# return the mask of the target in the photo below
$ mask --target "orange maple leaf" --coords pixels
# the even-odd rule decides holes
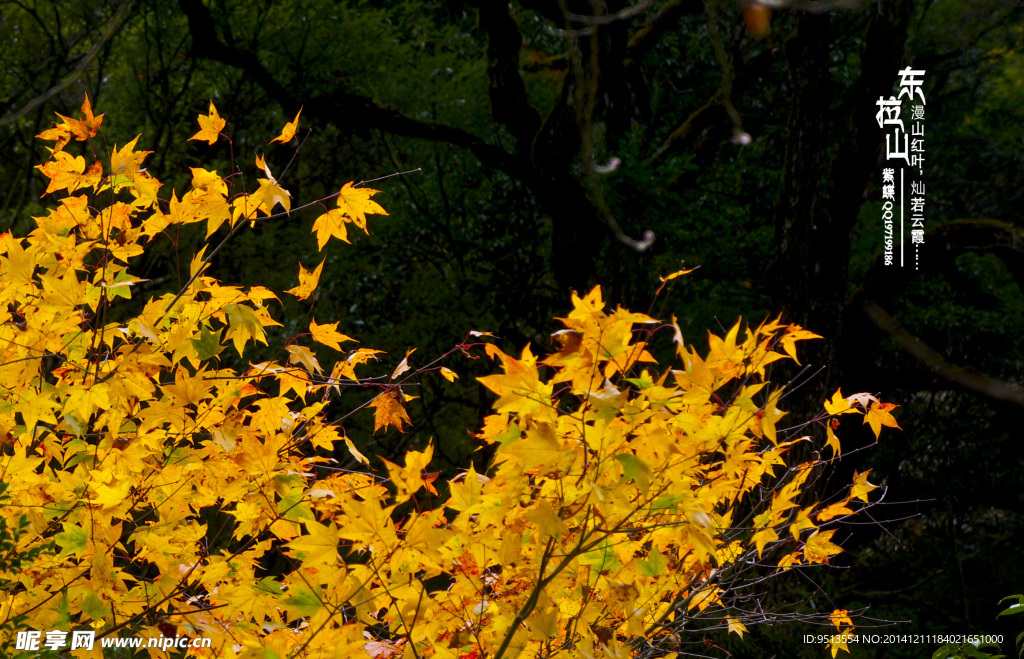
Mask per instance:
[[[848,609],[835,609],[831,615],[830,613],[829,619],[836,627],[838,631],[843,623],[852,626],[853,622],[849,615]]]
[[[890,412],[898,406],[896,404],[873,401],[865,413],[864,422],[869,424],[877,440],[883,425],[889,427],[900,428],[895,419]]]
[[[434,472],[432,473],[424,474],[421,479],[423,488],[437,497],[438,493],[433,484],[437,479],[440,473],[441,472]]]
[[[85,159],[81,156],[73,156],[62,151],[53,153],[53,159],[41,165],[35,166],[45,175],[51,179],[49,184],[42,196],[66,188],[70,194],[79,188],[94,186],[101,182],[102,174],[102,163],[96,162],[86,170]]]
[[[94,116],[90,101],[86,92],[84,101],[80,109],[85,116],[85,118],[81,120],[71,118],[55,113],[64,120],[63,124],[73,137],[80,142],[96,136],[98,129],[102,123],[104,115]]]
[[[385,391],[378,396],[370,403],[370,407],[376,407],[374,433],[380,429],[389,426],[395,426],[400,432],[404,432],[403,422],[411,425],[411,421],[406,411],[402,392],[396,387]]]
[[[53,125],[52,127],[35,136],[40,139],[54,141],[56,142],[52,150],[54,154],[62,151],[64,147],[68,144],[72,136],[72,134],[67,126],[63,123]]]
[[[819,523],[825,522],[839,516],[855,514],[854,510],[850,509],[847,505],[850,499],[849,498],[835,503],[820,511],[816,514],[816,518]]]

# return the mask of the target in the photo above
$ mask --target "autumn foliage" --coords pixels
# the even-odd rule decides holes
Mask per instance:
[[[359,347],[332,322],[316,322],[281,346],[281,360],[224,368],[225,349],[243,357],[253,343],[267,343],[278,294],[266,288],[225,286],[208,273],[218,246],[252,223],[277,220],[298,210],[264,158],[257,158],[257,185],[195,167],[190,189],[179,197],[146,171],[136,138],[101,161],[68,152],[75,142],[90,142],[103,122],[85,99],[81,119],[66,118],[39,136],[54,143],[51,159],[39,167],[56,199],[28,237],[0,236],[0,439],[0,475],[10,495],[0,514],[18,537],[0,564],[0,621],[7,636],[15,629],[91,629],[101,636],[180,634],[213,638],[213,650],[193,649],[190,656],[467,658],[671,656],[688,620],[714,621],[741,636],[752,621],[737,605],[765,575],[826,564],[838,553],[835,522],[869,504],[875,486],[859,473],[843,499],[818,503],[804,494],[807,483],[841,450],[834,431],[846,414],[859,414],[877,435],[882,425],[895,426],[891,406],[866,394],[834,396],[818,419],[828,448],[799,465],[786,462],[793,444],[819,441],[808,436],[785,440],[778,427],[782,390],[766,380],[772,362],[797,359],[796,343],[816,335],[775,321],[713,337],[706,358],[684,342],[676,326],[621,309],[608,310],[598,287],[573,302],[555,335],[558,349],[542,359],[528,346],[509,356],[477,331],[440,358],[414,369],[411,352],[389,367],[380,351]],[[433,370],[454,381],[456,372],[441,362],[461,355],[494,359],[498,372],[480,380],[498,398],[476,436],[493,458],[484,472],[470,467],[443,487],[429,471],[433,449],[409,450],[401,464],[367,459],[328,412],[341,384],[362,387],[376,431],[410,425],[402,383]],[[178,292],[150,298],[127,320],[107,320],[142,281],[132,273],[133,259],[181,225],[204,222],[216,241],[196,251],[186,285]],[[367,230],[367,214],[386,215],[367,187],[348,182],[313,226],[321,251],[333,236],[347,242],[348,224]],[[226,124],[212,104],[194,139],[217,145]],[[323,263],[311,271],[299,266],[297,287],[284,292],[305,300],[315,291]],[[658,366],[648,343],[663,335],[680,363]],[[853,623],[845,611],[835,611],[830,621],[845,633]],[[287,144],[297,132],[298,115],[275,141]]]

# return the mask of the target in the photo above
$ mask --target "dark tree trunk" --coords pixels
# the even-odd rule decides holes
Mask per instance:
[[[792,99],[787,131],[789,137],[784,162],[784,187],[776,212],[776,262],[773,267],[776,301],[787,319],[827,338],[805,344],[802,363],[816,368],[833,364],[835,356],[834,338],[838,333],[840,315],[846,288],[850,246],[848,239],[838,235],[839,229],[827,211],[824,196],[824,178],[830,141],[829,120],[831,81],[829,71],[829,15],[807,13],[800,17],[796,35],[787,43],[786,54],[791,73]],[[805,420],[821,402],[815,403],[829,385],[827,371],[801,390],[809,404],[801,405],[792,400],[788,403],[798,419]]]
[[[830,98],[828,16],[807,14],[800,18],[797,34],[787,46],[793,89],[784,172],[784,190],[776,211],[776,261],[771,271],[776,285],[776,303],[789,319],[825,337],[805,349],[806,363],[825,370],[788,402],[796,420],[808,420],[821,410],[822,401],[840,385],[838,346],[852,345],[843,339],[842,317],[847,303],[852,231],[869,182],[878,168],[883,133],[874,118],[878,96],[889,96],[903,59],[912,0],[897,0],[882,5],[873,17],[866,36],[859,78],[845,95],[837,116],[849,121],[836,127],[840,142],[830,165],[827,160],[833,141],[829,128]]]

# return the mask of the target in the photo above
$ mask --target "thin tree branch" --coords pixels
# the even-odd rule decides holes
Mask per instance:
[[[698,14],[703,7],[703,0],[670,0],[659,9],[658,13],[648,20],[629,40],[626,55],[624,59],[624,67],[629,67],[640,63],[644,56],[664,37],[665,33],[675,25],[681,16]]]
[[[950,363],[941,355],[907,330],[880,306],[871,300],[865,300],[861,307],[865,313],[878,327],[887,332],[894,341],[937,375],[967,389],[991,398],[1024,406],[1024,388],[1019,385],[998,380],[969,367],[963,367]]]
[[[671,151],[677,150],[687,144],[693,137],[706,130],[716,122],[715,110],[720,109],[722,91],[720,87],[702,106],[691,112],[684,122],[670,133],[651,157],[651,161],[659,159]]]
[[[302,104],[259,60],[255,53],[225,44],[214,30],[214,23],[209,11],[200,0],[179,0],[179,5],[187,16],[192,40],[192,52],[196,58],[217,61],[240,70],[261,88],[290,115],[304,105],[304,115],[338,125],[339,118],[343,118],[345,127],[357,126],[366,129],[377,129],[397,135],[446,143],[468,149],[484,164],[500,170],[520,180],[528,176],[528,167],[516,157],[476,136],[461,129],[437,123],[414,120],[394,109],[381,106],[368,97],[338,90],[315,97]]]
[[[136,0],[127,0],[118,10],[108,24],[107,28],[81,60],[74,70],[62,80],[42,94],[32,99],[16,112],[0,119],[0,126],[11,124],[63,91],[77,80],[103,50],[107,43],[122,27],[127,20]]]

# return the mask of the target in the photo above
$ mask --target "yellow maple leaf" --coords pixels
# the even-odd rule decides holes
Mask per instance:
[[[210,383],[204,379],[204,369],[200,369],[195,376],[190,376],[187,370],[179,366],[176,371],[174,381],[160,387],[173,405],[194,405],[210,397]]]
[[[310,349],[303,346],[295,345],[289,345],[285,347],[289,354],[288,362],[291,364],[300,364],[305,367],[308,372],[313,373],[314,371],[321,374],[322,370],[314,354]]]
[[[429,444],[424,452],[410,451],[405,455],[405,466],[403,467],[382,458],[384,464],[389,474],[389,480],[397,488],[397,497],[394,502],[399,503],[405,501],[422,487],[423,483],[422,474],[433,458],[433,446]]]
[[[408,364],[408,358],[417,348],[413,348],[407,351],[403,359],[396,368],[392,374],[391,379],[394,379],[412,369]]]
[[[446,367],[441,367],[440,370],[441,375],[450,382],[454,382],[458,377],[457,373],[450,369]]]
[[[816,527],[814,523],[810,521],[809,516],[813,508],[809,506],[810,507],[803,508],[798,512],[794,520],[790,524],[789,529],[795,541],[799,539],[799,534],[802,530],[810,528],[812,529]]]
[[[352,222],[366,232],[366,213],[388,215],[386,211],[370,197],[380,192],[374,189],[353,187],[353,182],[348,182],[341,188],[337,201],[338,208],[350,217]]]
[[[827,440],[827,446],[833,450],[833,459],[837,457],[841,454],[841,445],[839,439],[834,433],[832,423],[826,424]],[[834,422],[838,425],[838,420],[831,420]]]
[[[837,656],[839,650],[841,649],[850,654],[849,648],[847,646],[848,641],[853,640],[853,627],[848,627],[840,633],[832,636],[828,645],[830,651],[833,659]]]
[[[695,594],[687,605],[688,610],[695,608],[702,612],[708,608],[711,604],[721,604],[720,595],[722,591],[719,587],[715,586],[701,591]]]
[[[311,567],[321,564],[333,564],[337,558],[337,551],[339,539],[338,529],[332,521],[326,525],[320,524],[312,520],[303,520],[307,533],[288,543],[289,551],[301,558],[305,567]]]
[[[817,531],[808,538],[804,551],[804,555],[809,563],[820,563],[827,564],[830,556],[837,554],[843,551],[841,547],[831,542],[831,538],[835,534],[836,530],[830,530],[826,531]]]
[[[755,545],[758,551],[758,557],[762,558],[764,548],[768,543],[780,539],[774,528],[769,527],[758,531],[752,536],[750,542]]]
[[[824,403],[824,407],[828,414],[833,415],[853,413],[858,412],[853,407],[851,402],[846,398],[842,396],[841,389],[837,389],[831,400]]]
[[[157,193],[159,189],[163,184],[156,178],[141,170],[137,175],[133,185],[129,190],[136,199],[132,205],[147,208],[154,206],[157,202]]]
[[[801,551],[796,551],[782,557],[778,563],[776,572],[784,572],[796,565],[800,565],[799,560],[802,555]]]
[[[787,413],[776,406],[782,395],[782,390],[778,390],[773,392],[759,414],[755,415],[755,419],[759,419],[758,428],[773,444],[777,444],[776,422]]]
[[[341,188],[337,202],[338,207],[319,216],[314,223],[313,230],[317,234],[318,247],[321,251],[331,236],[348,243],[346,223],[354,223],[366,232],[366,213],[389,215],[386,211],[375,202],[368,198],[379,191],[368,188],[354,188],[351,181]]]
[[[322,260],[320,264],[312,271],[306,270],[300,263],[298,276],[299,278],[299,285],[291,289],[286,290],[285,292],[295,296],[300,300],[304,300],[310,297],[317,286],[323,267],[325,260]]]
[[[534,525],[542,536],[550,536],[555,539],[557,539],[566,532],[567,528],[564,522],[559,516],[558,511],[547,501],[542,499],[524,514],[525,519]]]
[[[273,214],[274,207],[279,204],[285,209],[286,213],[290,213],[291,199],[291,194],[272,179],[262,179],[258,179],[259,188],[247,197],[249,201],[256,204],[257,209],[269,216]]]
[[[870,469],[862,473],[855,471],[854,476],[854,482],[849,497],[860,499],[866,503],[869,502],[868,493],[879,486],[872,484],[867,481],[867,477],[871,470]]]
[[[199,219],[206,218],[207,224],[206,237],[208,238],[214,234],[224,222],[231,220],[231,213],[229,203],[223,195],[217,194],[196,194],[196,189],[188,193],[185,198],[193,205],[193,211]]]
[[[337,362],[332,372],[331,377],[333,381],[343,377],[353,380],[358,380],[354,370],[355,366],[366,363],[371,359],[377,360],[376,354],[383,354],[384,351],[367,348],[361,348],[351,353],[347,359]]]
[[[732,617],[727,617],[728,633],[736,633],[741,639],[744,633],[748,632],[747,628],[738,620]]]
[[[220,131],[226,126],[226,121],[220,117],[213,102],[211,100],[208,115],[199,115],[198,120],[201,130],[188,139],[191,140],[205,140],[211,145],[215,144],[218,138]]]
[[[365,465],[369,466],[369,460],[357,449],[352,441],[347,437],[343,437],[344,441],[350,453],[356,460]]]
[[[842,501],[834,503],[817,513],[816,517],[819,523],[827,521],[839,516],[853,514],[855,512],[846,505],[850,502],[850,498]]]
[[[301,106],[294,120],[285,124],[280,135],[272,139],[271,143],[277,142],[284,143],[291,141],[294,137],[298,127],[299,117],[301,114],[302,109]]]
[[[319,216],[315,221],[313,227],[313,231],[317,233],[318,249],[321,251],[328,241],[332,236],[344,242],[348,243],[344,212],[339,209],[333,209]]]
[[[340,341],[355,341],[355,339],[335,331],[339,322],[321,325],[316,324],[314,317],[309,326],[310,332],[313,339],[320,343],[341,351]]]
[[[96,384],[91,386],[82,388],[78,387],[71,389],[70,394],[64,401],[64,413],[74,413],[81,419],[88,419],[93,412],[98,409],[108,409],[111,405],[109,396],[110,390],[106,384]]]
[[[96,483],[92,485],[93,495],[89,503],[106,508],[116,507],[131,501],[129,495],[131,488],[131,482],[127,480],[122,481],[112,481],[110,485],[100,483]]]
[[[695,270],[700,266],[694,267],[696,268],[685,269],[674,272],[664,277],[659,277],[661,285],[655,293],[655,297],[657,297],[667,284],[670,281],[680,276],[687,274]]]
[[[192,176],[191,184],[194,190],[201,191],[206,194],[216,193],[222,196],[226,196],[228,192],[227,184],[218,174],[216,170],[209,170],[194,167],[190,169]]]
[[[795,342],[800,340],[815,339],[823,338],[821,336],[804,329],[798,325],[790,324],[786,329],[780,340],[784,351],[795,361],[799,364],[796,354]]]
[[[36,425],[40,420],[54,425],[57,421],[52,409],[60,408],[60,404],[53,400],[50,392],[37,391],[33,388],[21,390],[20,394],[22,401],[14,409],[21,413],[25,425],[29,433],[33,432]]]
[[[541,638],[546,639],[553,638],[560,633],[559,624],[560,621],[559,610],[556,606],[549,609],[542,609],[538,606],[524,623],[537,639]]]
[[[411,425],[411,421],[405,409],[405,403],[399,389],[395,388],[384,391],[370,403],[370,407],[376,408],[374,423],[374,434],[380,429],[395,426],[400,432],[404,432],[403,422]]]
[[[118,150],[116,142],[111,156],[111,176],[125,176],[130,180],[134,180],[137,174],[142,171],[141,165],[143,160],[149,155],[153,153],[152,151],[143,151],[135,152],[134,149],[141,135],[141,133],[125,145],[121,150]]]
[[[487,482],[487,477],[477,473],[471,461],[469,469],[450,481],[450,487],[451,499],[445,504],[454,510],[463,511],[471,509],[481,501],[483,483]],[[461,482],[458,481],[461,476]]]
[[[240,304],[231,303],[224,306],[223,309],[227,316],[229,324],[229,329],[224,338],[232,340],[241,357],[246,342],[250,339],[266,344],[266,335],[263,327],[270,319],[262,315],[258,315],[254,309]]]

